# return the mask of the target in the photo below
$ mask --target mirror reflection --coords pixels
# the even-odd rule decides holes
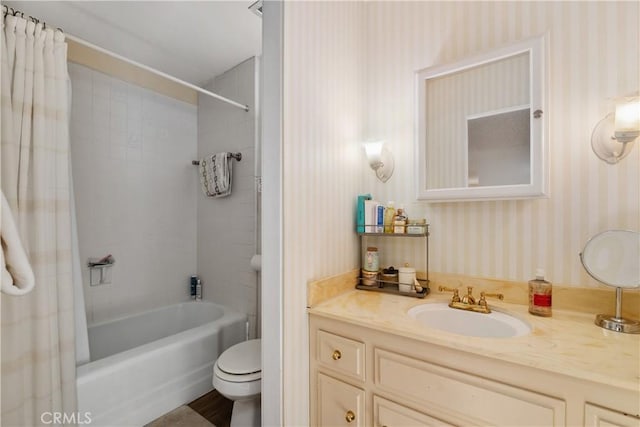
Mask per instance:
[[[491,112],[475,117],[467,117],[467,145],[468,157],[467,170],[468,172],[466,186],[489,186],[523,184],[530,184],[530,108],[519,106],[505,112]]]
[[[529,51],[517,55],[426,80],[427,143],[426,148],[427,176],[427,188],[432,189],[514,184],[526,184],[530,182],[529,133]]]

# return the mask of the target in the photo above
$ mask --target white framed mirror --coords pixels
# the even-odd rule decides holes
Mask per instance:
[[[417,128],[415,145],[417,186],[416,199],[432,201],[490,200],[547,197],[549,192],[547,131],[548,113],[547,105],[546,36],[522,41],[450,64],[433,66],[416,72],[416,120]]]

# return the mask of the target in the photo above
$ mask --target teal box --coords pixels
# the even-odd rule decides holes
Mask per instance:
[[[359,233],[365,233],[365,213],[364,204],[365,200],[370,200],[373,198],[369,193],[364,195],[358,195],[357,200],[356,223],[356,231]]]

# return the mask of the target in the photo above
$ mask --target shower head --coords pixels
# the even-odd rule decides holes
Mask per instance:
[[[250,5],[248,9],[252,11],[255,14],[260,17],[262,17],[262,14],[263,0],[258,0],[256,1]]]

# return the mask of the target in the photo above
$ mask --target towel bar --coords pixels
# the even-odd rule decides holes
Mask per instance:
[[[242,159],[242,153],[238,152],[239,153],[228,153],[228,157],[231,157],[238,161],[241,161]],[[199,165],[201,161],[197,160],[192,160],[192,165]]]

